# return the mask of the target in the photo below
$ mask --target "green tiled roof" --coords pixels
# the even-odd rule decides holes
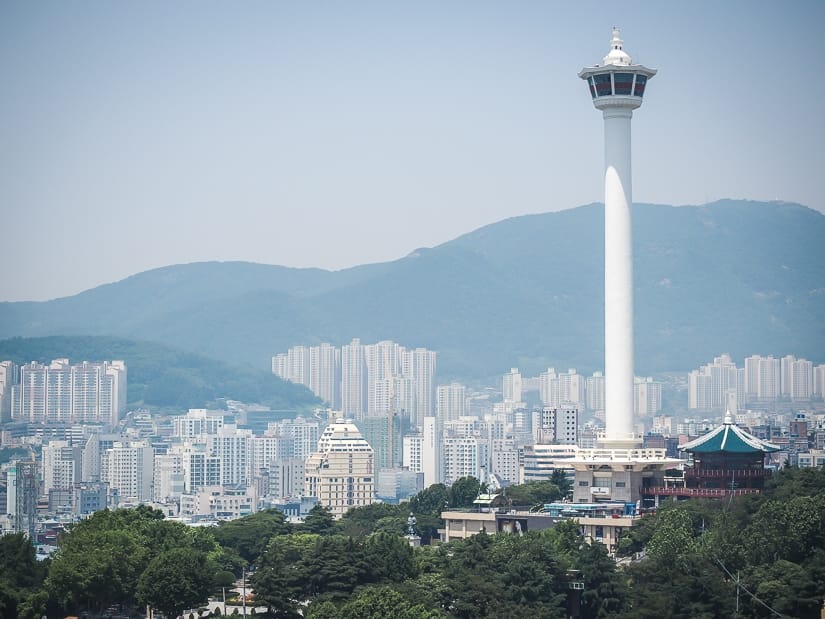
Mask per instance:
[[[739,428],[732,420],[730,414],[727,414],[723,425],[694,440],[679,446],[679,450],[697,453],[716,453],[720,452],[737,453],[763,453],[774,452],[780,449],[777,445],[759,439]]]

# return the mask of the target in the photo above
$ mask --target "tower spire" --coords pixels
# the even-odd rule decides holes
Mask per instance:
[[[626,66],[632,64],[632,58],[623,50],[623,41],[620,36],[620,29],[614,26],[612,32],[612,38],[610,44],[610,49],[608,53],[603,59],[603,66],[613,65]]]

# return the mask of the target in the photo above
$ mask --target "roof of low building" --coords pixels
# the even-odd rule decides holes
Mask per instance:
[[[781,447],[755,437],[736,425],[730,412],[727,411],[722,425],[694,440],[679,446],[679,450],[700,453],[716,453],[720,452],[735,453],[755,453],[760,452],[765,453],[779,451]]]

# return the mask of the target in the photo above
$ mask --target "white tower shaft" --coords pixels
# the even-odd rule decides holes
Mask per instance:
[[[634,110],[641,106],[648,81],[657,71],[634,63],[624,48],[618,29],[614,28],[609,53],[604,57],[603,64],[585,68],[578,75],[587,81],[594,106],[603,112],[605,144],[605,433],[603,442],[607,448],[630,448],[637,444],[633,431],[634,389],[632,238],[631,221],[632,192],[631,157],[631,121]]]
[[[605,368],[606,442],[621,443],[633,441],[633,291],[631,210],[632,200],[631,151],[631,127],[632,109],[621,106],[603,109],[605,145]]]

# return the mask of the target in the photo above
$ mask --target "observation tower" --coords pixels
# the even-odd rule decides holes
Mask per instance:
[[[679,460],[666,458],[665,449],[641,448],[641,438],[634,434],[633,417],[634,404],[632,239],[631,230],[632,181],[631,166],[631,122],[633,111],[641,106],[648,81],[656,74],[656,70],[632,62],[623,45],[619,30],[614,27],[609,51],[601,64],[582,69],[578,75],[588,83],[593,105],[604,114],[605,194],[605,432],[595,449],[580,449],[570,463],[575,472],[573,502],[582,504],[616,502],[644,507],[659,501],[653,489],[664,486],[665,471],[680,464]],[[595,539],[599,539],[605,524],[601,523],[594,534]]]
[[[587,81],[594,106],[602,112],[604,121],[605,185],[605,435],[601,442],[607,447],[632,447],[639,443],[633,432],[634,389],[632,239],[631,222],[632,188],[631,151],[631,122],[633,111],[641,106],[648,81],[657,71],[634,63],[624,48],[619,29],[614,27],[609,51],[600,65],[582,69],[577,75]]]

